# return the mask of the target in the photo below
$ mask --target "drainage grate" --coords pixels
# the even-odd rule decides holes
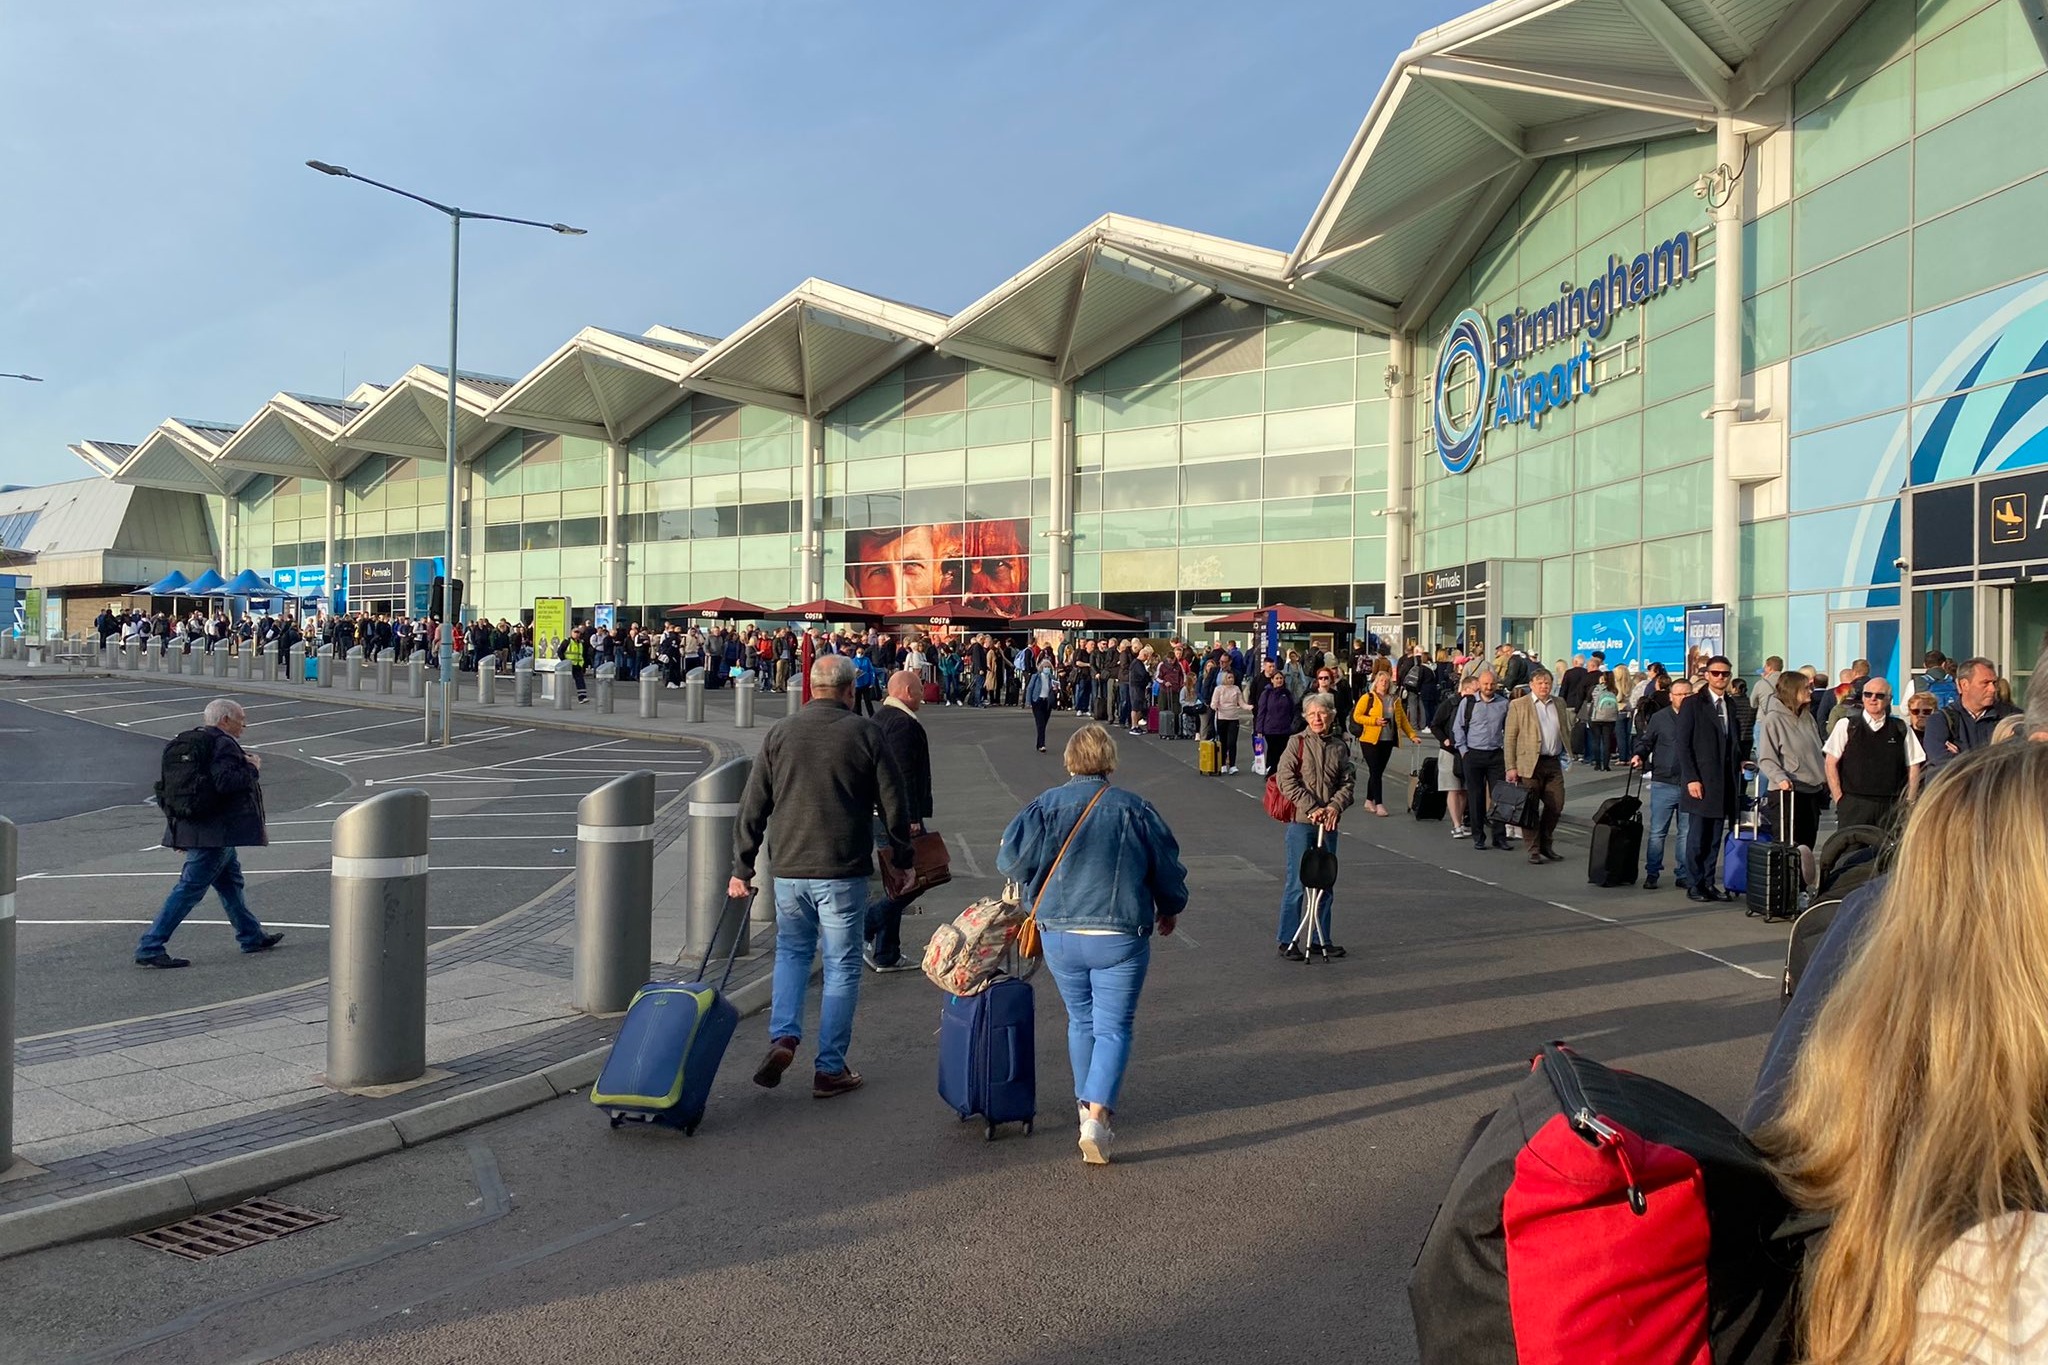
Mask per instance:
[[[337,1219],[338,1215],[317,1212],[265,1198],[259,1198],[131,1236],[132,1241],[193,1260],[211,1259]]]

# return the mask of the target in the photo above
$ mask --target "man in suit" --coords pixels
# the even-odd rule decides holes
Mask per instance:
[[[923,684],[917,673],[904,670],[893,673],[887,681],[887,699],[873,718],[881,732],[883,751],[893,760],[901,776],[912,836],[922,835],[933,812],[932,777],[928,738],[916,714],[923,701]],[[890,896],[885,890],[881,899],[868,902],[865,918],[865,963],[872,972],[887,973],[916,970],[920,964],[903,960],[899,933],[903,915],[915,899]],[[878,813],[876,838],[878,846],[888,841]]]
[[[1528,693],[1511,701],[1507,713],[1503,754],[1509,783],[1517,782],[1538,795],[1544,809],[1528,859],[1533,864],[1563,861],[1554,848],[1554,835],[1565,801],[1562,771],[1571,736],[1571,716],[1562,699],[1554,694],[1552,673],[1539,667],[1530,673]]]
[[[1688,881],[1687,896],[1692,901],[1733,900],[1732,894],[1718,888],[1720,848],[1725,828],[1739,811],[1742,788],[1740,724],[1729,688],[1733,670],[1728,657],[1717,655],[1707,661],[1704,671],[1707,688],[1682,709],[1678,726],[1679,779],[1684,786],[1679,807],[1692,818],[1686,837],[1684,869]]]

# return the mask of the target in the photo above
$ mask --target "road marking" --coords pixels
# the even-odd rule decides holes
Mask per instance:
[[[1665,939],[1657,940],[1727,967],[1759,980],[1770,981],[1775,977],[1705,951]],[[1633,928],[1625,922],[1559,902],[1547,901],[1543,903],[1573,914],[1578,915],[1615,927]]]
[[[105,925],[148,925],[155,922],[151,919],[114,919],[24,919],[17,922],[23,925],[54,927],[89,927]],[[333,928],[329,923],[288,922],[264,920],[267,929],[285,929],[327,931]],[[233,928],[228,922],[187,918],[179,927],[202,927]],[[429,925],[428,932],[459,932],[478,927],[474,925]]]
[[[967,837],[963,834],[956,833],[952,835],[943,836],[948,847],[954,851],[967,876],[977,879],[982,879],[985,875],[973,853]]]
[[[386,728],[416,725],[420,723],[416,718],[408,719],[329,732],[322,732],[250,745],[244,748],[260,749],[276,745],[295,743],[303,743]],[[322,758],[325,762],[343,762],[355,760],[336,760]],[[318,759],[324,756],[312,755]]]
[[[63,880],[143,877],[177,877],[180,871],[175,867],[155,871],[130,871],[62,874],[58,873],[23,873],[18,880]],[[431,870],[444,872],[461,871],[497,872],[558,871],[574,870],[574,865],[497,864],[493,865],[437,866]],[[276,875],[330,874],[329,867],[264,869],[245,868],[241,869],[245,877]]]

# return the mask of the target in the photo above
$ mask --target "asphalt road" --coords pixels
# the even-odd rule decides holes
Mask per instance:
[[[173,938],[171,950],[194,964],[177,972],[135,968],[133,946],[176,880],[183,855],[160,847],[164,819],[149,799],[164,739],[195,724],[207,692],[144,680],[55,679],[1,690],[0,731],[0,812],[20,823],[19,1032],[24,1036],[220,1001],[319,979],[327,974],[330,830],[346,808],[382,790],[415,786],[433,797],[429,925],[437,938],[486,922],[530,900],[574,869],[576,803],[600,783],[639,767],[656,771],[659,802],[678,793],[704,767],[703,749],[643,740],[605,740],[502,723],[464,733],[446,750],[422,744],[419,718],[328,701],[234,693],[249,715],[243,743],[261,755],[270,845],[241,851],[250,909],[287,939],[275,952],[240,954],[216,896],[209,895]]]
[[[1039,1131],[984,1143],[980,1124],[958,1124],[932,1093],[938,995],[916,974],[866,979],[851,1058],[870,1080],[862,1093],[820,1103],[799,1082],[763,1092],[747,1080],[766,1041],[760,1016],[742,1023],[699,1136],[610,1129],[580,1097],[559,1101],[447,1141],[279,1192],[340,1220],[213,1263],[192,1265],[120,1240],[62,1249],[11,1263],[1,1360],[585,1361],[676,1354],[713,1362],[1413,1361],[1405,1278],[1465,1136],[1546,1039],[1568,1038],[1591,1055],[1660,1076],[1732,1111],[1744,1101],[1776,1009],[1772,979],[1784,934],[1664,892],[1594,890],[1576,863],[1541,868],[1449,841],[1446,826],[1356,815],[1347,820],[1335,925],[1351,956],[1331,966],[1291,966],[1273,955],[1280,834],[1253,801],[1254,779],[1198,780],[1183,746],[1127,739],[1119,781],[1156,801],[1177,833],[1196,894],[1176,936],[1155,942],[1113,1166],[1084,1167],[1074,1145],[1062,1010],[1049,980],[1038,983]],[[998,833],[1021,801],[1060,778],[1056,756],[1031,753],[1024,716],[931,711],[941,824],[956,839],[956,877],[909,937],[988,889]]]

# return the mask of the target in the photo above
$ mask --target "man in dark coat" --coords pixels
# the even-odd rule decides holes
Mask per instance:
[[[927,735],[916,714],[923,701],[923,684],[918,674],[905,669],[889,675],[886,701],[873,717],[881,733],[883,749],[895,762],[901,776],[912,837],[922,835],[934,810],[930,753]],[[920,964],[903,960],[900,939],[901,918],[915,899],[890,896],[885,889],[881,899],[869,901],[866,911],[865,936],[869,944],[865,956],[866,965],[877,974],[916,970]],[[887,843],[887,835],[878,812],[876,826],[877,847]]]
[[[1726,826],[1739,812],[1742,788],[1740,719],[1729,687],[1733,670],[1728,658],[1714,655],[1704,669],[1707,688],[1681,709],[1677,728],[1679,780],[1683,785],[1679,808],[1691,817],[1686,839],[1684,868],[1688,899],[1695,901],[1731,900],[1733,895],[1718,887],[1720,848]]]
[[[219,698],[207,704],[198,734],[208,747],[203,788],[211,789],[204,809],[181,817],[167,810],[163,845],[186,852],[182,875],[135,949],[136,965],[159,968],[182,968],[190,961],[167,954],[166,943],[211,887],[219,895],[243,953],[267,952],[283,940],[282,933],[267,932],[246,906],[237,847],[268,844],[260,782],[261,755],[244,750],[238,741],[247,724],[243,708],[231,699]]]

